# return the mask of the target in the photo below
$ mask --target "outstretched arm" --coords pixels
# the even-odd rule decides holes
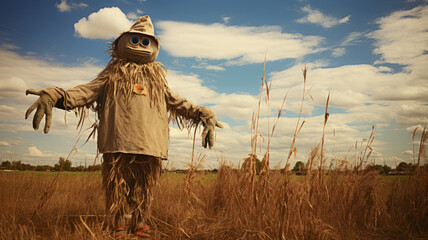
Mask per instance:
[[[188,126],[196,125],[201,122],[203,123],[204,129],[202,133],[202,143],[203,147],[207,147],[212,148],[214,144],[215,140],[215,126],[223,128],[222,124],[216,120],[214,112],[210,109],[208,107],[195,105],[182,98],[177,95],[173,94],[171,90],[167,87],[166,96],[167,106],[170,113],[171,118],[176,121],[180,127],[185,126],[190,127]]]
[[[43,117],[46,116],[45,123],[44,132],[48,133],[51,125],[52,113],[52,109],[54,106],[61,109],[70,110],[79,107],[87,106],[97,100],[102,90],[104,81],[98,78],[88,83],[80,85],[66,91],[57,87],[44,89],[42,90],[28,89],[26,93],[40,96],[38,100],[29,107],[25,115],[26,120],[33,110],[37,108],[36,112],[33,119],[33,128],[37,130]]]

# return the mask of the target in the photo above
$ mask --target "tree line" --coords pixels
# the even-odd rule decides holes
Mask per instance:
[[[73,167],[71,161],[62,157],[60,157],[58,163],[54,164],[54,166],[48,165],[36,165],[36,166],[18,161],[5,161],[1,162],[0,169],[3,170],[8,170],[31,171],[60,171],[61,169],[64,171],[73,171],[77,172],[92,171],[97,171],[101,170],[101,165],[99,164],[86,166],[79,166]]]
[[[389,166],[385,164],[384,165],[376,164],[369,164],[365,167],[364,171],[378,171],[380,175],[381,174],[383,175],[394,174],[399,174],[397,175],[404,174],[410,174],[414,172],[417,167],[417,165],[411,163],[401,162],[396,166],[395,170]],[[298,161],[293,168],[292,171],[298,173],[306,171],[306,168],[305,163],[301,162],[303,161]]]

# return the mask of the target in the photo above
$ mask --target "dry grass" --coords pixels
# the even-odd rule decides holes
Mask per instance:
[[[216,178],[208,182],[201,181],[202,173],[195,173],[192,182],[192,195],[187,194],[184,175],[164,174],[155,192],[150,221],[153,230],[152,234],[154,239],[341,239],[417,239],[427,235],[428,223],[427,190],[428,172],[423,170],[403,181],[386,180],[374,172],[362,173],[331,171],[328,176],[323,176],[324,181],[320,184],[318,172],[297,179],[293,176],[288,177],[287,188],[288,194],[284,200],[284,177],[278,172],[270,172],[267,185],[259,176],[253,184],[248,181],[248,174],[242,169],[232,169],[224,165],[220,169]],[[0,173],[0,205],[2,210],[0,221],[0,239],[112,239],[104,213],[104,196],[101,190],[101,179],[98,175],[60,176],[58,187],[50,200],[39,212],[33,221],[29,219],[41,196],[40,190],[48,186],[52,178],[31,173],[22,174],[10,173]]]
[[[307,157],[307,175],[300,177],[292,175],[288,172],[272,171],[269,166],[269,146],[264,154],[260,175],[256,174],[257,143],[260,137],[258,127],[262,97],[265,89],[268,106],[270,85],[263,74],[258,111],[253,118],[251,146],[252,150],[242,167],[234,169],[221,162],[217,176],[209,181],[203,179],[203,173],[197,171],[204,157],[193,153],[188,175],[164,174],[153,192],[152,214],[149,218],[153,239],[428,239],[428,167],[418,168],[415,174],[406,178],[402,181],[398,178],[394,181],[381,177],[375,172],[362,172],[363,166],[369,161],[374,132],[356,148],[355,164],[347,165],[348,159],[333,159],[327,169],[323,147],[325,135],[320,136],[320,142]],[[10,173],[0,172],[0,239],[112,239],[108,220],[110,216],[105,216],[101,177],[96,173],[73,176],[60,175],[52,185],[54,177],[32,173]],[[288,169],[290,158],[297,150],[294,144],[304,123],[299,117],[284,169]],[[428,134],[423,130],[419,148],[418,164],[426,163],[425,146]],[[286,96],[268,136],[268,146],[280,118]],[[311,96],[306,89],[306,67],[303,71],[304,82],[301,111],[306,96]],[[324,131],[328,120],[328,96],[326,104]],[[53,194],[43,200],[46,191]],[[41,199],[46,202],[39,208]]]

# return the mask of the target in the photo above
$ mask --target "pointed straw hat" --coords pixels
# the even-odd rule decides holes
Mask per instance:
[[[144,17],[140,17],[131,27],[130,30],[126,31],[121,33],[119,37],[114,40],[113,43],[117,43],[117,42],[121,36],[127,33],[136,33],[145,35],[153,37],[158,43],[160,46],[160,41],[154,34],[154,27],[151,20],[149,16],[142,16]]]

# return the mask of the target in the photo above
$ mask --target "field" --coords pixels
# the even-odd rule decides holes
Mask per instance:
[[[428,235],[428,214],[427,193],[428,172],[424,170],[415,175],[406,177],[386,178],[374,173],[330,172],[327,178],[316,173],[301,177],[293,176],[284,177],[277,172],[270,172],[249,182],[249,175],[242,170],[231,169],[223,165],[216,176],[194,172],[187,175],[170,173],[164,174],[156,188],[150,221],[153,239],[347,239],[426,239]],[[0,214],[0,239],[112,239],[104,209],[104,197],[101,188],[101,178],[98,173],[62,174],[51,196],[33,217],[34,213],[41,201],[44,189],[48,189],[56,174],[42,174],[31,172],[1,172],[0,177],[0,205],[2,210]]]

